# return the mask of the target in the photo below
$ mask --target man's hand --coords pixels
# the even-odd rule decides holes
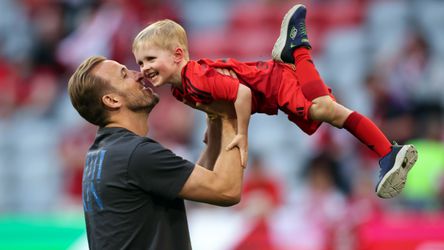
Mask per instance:
[[[248,159],[248,139],[247,135],[239,134],[237,134],[233,139],[230,144],[226,147],[226,150],[230,150],[234,148],[234,147],[238,147],[240,151],[241,160],[241,164],[245,169]]]
[[[236,114],[234,106],[235,105],[231,102],[223,101],[213,101],[212,103],[208,104],[196,103],[190,102],[186,100],[183,100],[182,103],[183,103],[191,107],[191,108],[200,110],[206,113],[207,113],[208,117],[217,117],[229,119],[234,119],[236,118]]]
[[[232,102],[222,101],[214,101],[213,103],[207,104],[195,103],[195,108],[203,111],[206,112],[209,117],[212,117],[217,116],[222,118],[231,119],[235,119],[236,117],[236,113],[234,108],[234,104]]]
[[[234,78],[238,79],[237,75],[236,74],[233,70],[225,68],[215,68],[216,71],[221,74],[224,75],[230,76]]]

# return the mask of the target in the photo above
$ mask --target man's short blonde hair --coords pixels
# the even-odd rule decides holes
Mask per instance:
[[[132,49],[134,51],[140,49],[143,44],[146,44],[160,48],[172,51],[177,47],[182,48],[185,52],[187,60],[189,56],[187,36],[185,29],[177,23],[173,21],[168,19],[164,19],[153,23],[148,26],[138,33],[133,42]]]

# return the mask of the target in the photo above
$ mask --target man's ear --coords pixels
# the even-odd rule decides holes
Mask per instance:
[[[120,108],[121,106],[122,105],[120,96],[112,93],[111,94],[107,94],[102,97],[102,101],[107,108],[114,109]]]
[[[173,54],[174,58],[174,62],[179,63],[183,60],[184,60],[185,56],[185,52],[183,48],[180,47],[176,47]]]

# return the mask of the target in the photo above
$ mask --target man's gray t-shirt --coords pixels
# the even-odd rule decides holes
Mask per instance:
[[[177,196],[194,168],[194,164],[176,155],[152,139],[139,136],[123,128],[99,128],[95,140],[87,154],[83,176],[82,187],[82,196],[87,229],[88,241],[90,249],[160,249],[165,250],[172,249],[191,249],[191,245],[184,204],[184,200]]]

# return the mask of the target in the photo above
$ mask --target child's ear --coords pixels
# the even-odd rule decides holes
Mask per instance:
[[[174,51],[174,61],[177,63],[182,62],[180,61],[184,60],[185,56],[185,52],[182,47],[177,47]]]
[[[120,96],[119,96],[115,94],[107,94],[102,97],[102,101],[106,108],[111,109],[116,109],[120,107],[121,107],[122,103],[121,104]]]

